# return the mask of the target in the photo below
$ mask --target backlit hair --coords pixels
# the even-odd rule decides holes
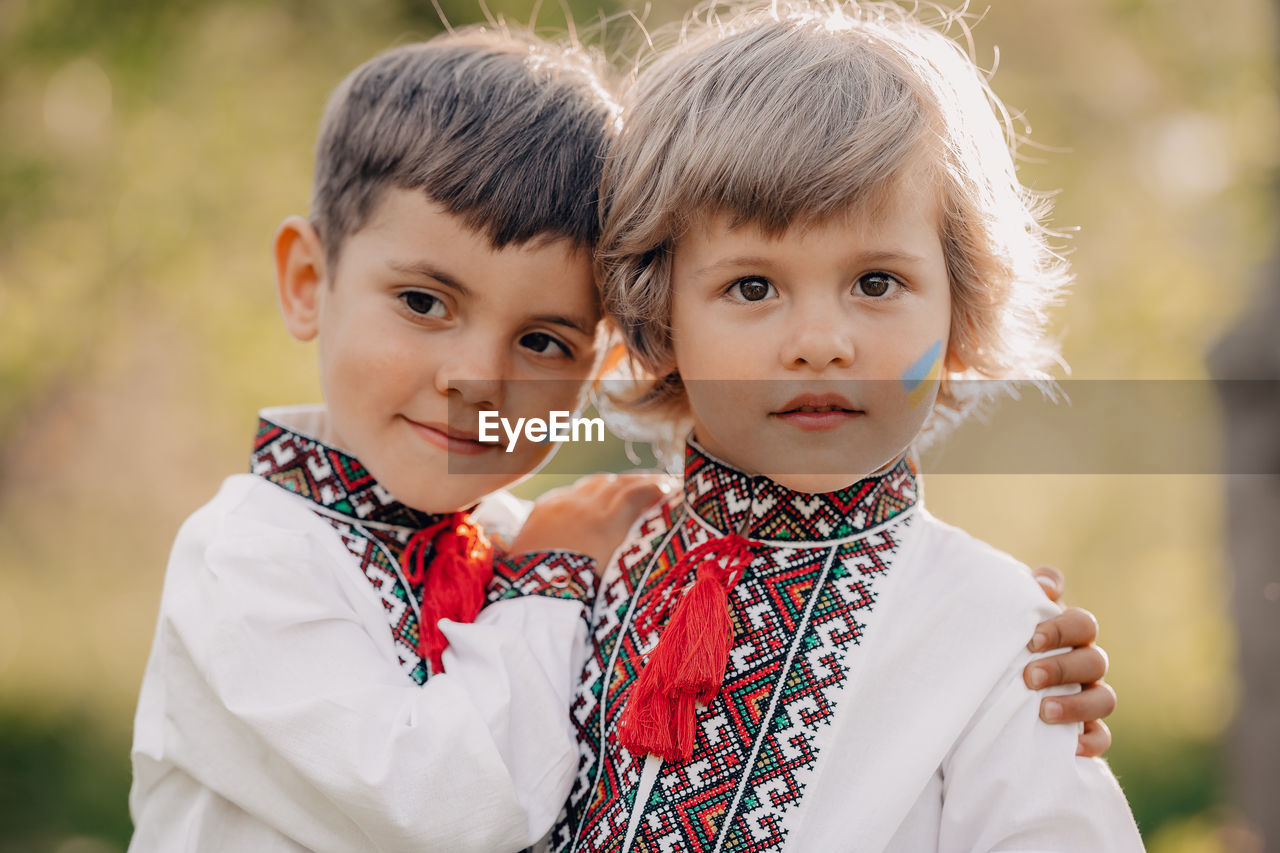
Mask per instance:
[[[950,38],[894,4],[878,2],[778,2],[766,8],[710,8],[684,24],[675,43],[639,72],[624,105],[624,126],[603,172],[603,226],[598,258],[606,308],[618,325],[636,365],[651,380],[634,405],[672,418],[688,415],[687,400],[674,366],[670,328],[673,248],[692,223],[716,213],[774,234],[878,203],[907,169],[923,168],[937,190],[952,305],[949,368],[944,371],[935,414],[956,421],[997,383],[956,383],[956,378],[1046,379],[1049,366],[1060,362],[1056,345],[1045,337],[1046,312],[1069,280],[1065,264],[1048,245],[1044,199],[1021,187],[1015,174],[1011,122],[971,58]],[[938,25],[964,27],[954,16],[937,9]]]

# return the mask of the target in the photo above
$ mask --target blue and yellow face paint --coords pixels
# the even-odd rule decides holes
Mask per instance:
[[[908,394],[908,401],[913,409],[928,397],[930,386],[939,379],[941,371],[942,341],[940,339],[935,341],[919,359],[906,368],[900,378],[904,389]]]

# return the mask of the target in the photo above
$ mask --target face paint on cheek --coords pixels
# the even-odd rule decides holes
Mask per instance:
[[[906,368],[900,377],[903,388],[907,393],[910,406],[915,408],[928,397],[931,385],[939,378],[942,349],[942,340],[935,341],[919,359]]]

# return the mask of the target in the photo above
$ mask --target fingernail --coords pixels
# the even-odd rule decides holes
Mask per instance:
[[[1063,716],[1063,710],[1061,704],[1056,701],[1046,701],[1044,705],[1042,713],[1043,717],[1046,722],[1053,722],[1059,719]]]
[[[1042,632],[1036,632],[1033,637],[1031,647],[1033,651],[1038,651],[1047,647],[1048,643],[1048,635]]]
[[[1046,685],[1049,679],[1048,674],[1043,667],[1038,667],[1032,670],[1030,679],[1032,687],[1037,689]]]
[[[1051,592],[1058,593],[1058,585],[1053,579],[1045,577],[1037,577],[1036,580],[1044,587]]]

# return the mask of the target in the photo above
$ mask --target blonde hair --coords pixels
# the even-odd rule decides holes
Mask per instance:
[[[955,422],[994,391],[986,381],[961,390],[955,380],[965,378],[1044,380],[1059,351],[1045,335],[1046,312],[1069,280],[1065,263],[1049,246],[1044,197],[1022,188],[1014,172],[1012,123],[972,60],[953,40],[892,3],[816,1],[703,12],[679,31],[678,42],[640,72],[624,105],[624,126],[602,174],[602,233],[598,255],[605,307],[618,325],[633,361],[647,381],[631,408],[679,419],[688,415],[686,392],[674,368],[671,340],[672,254],[676,242],[697,218],[715,213],[776,235],[793,225],[821,221],[882,200],[909,166],[923,162],[939,191],[942,240],[952,289],[951,359],[945,367],[934,416]],[[942,25],[958,23],[958,17],[936,9]]]

